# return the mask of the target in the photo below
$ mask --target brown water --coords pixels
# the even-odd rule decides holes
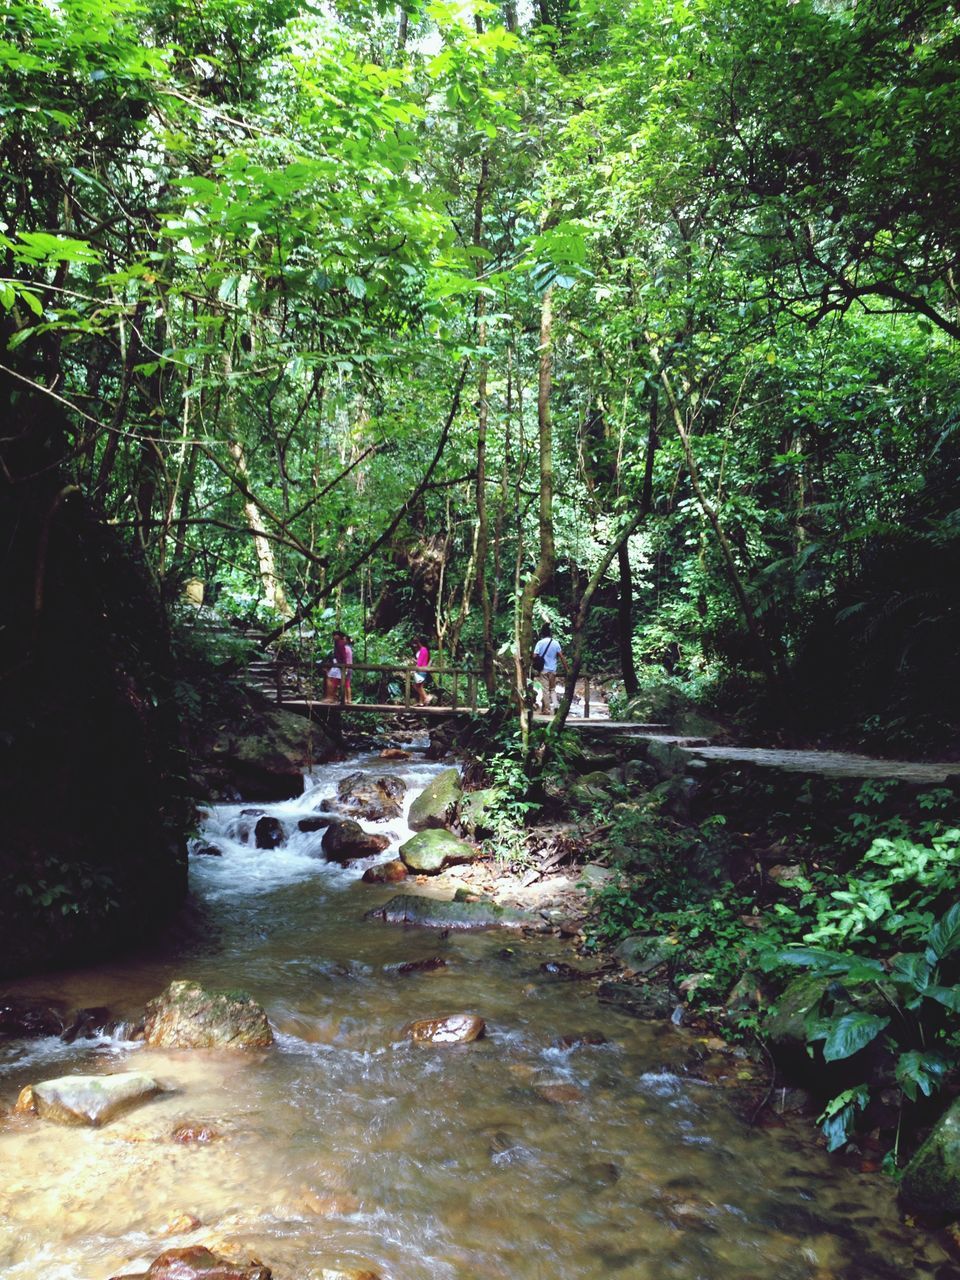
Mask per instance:
[[[195,1242],[255,1255],[272,1267],[277,1280],[311,1280],[323,1266],[369,1266],[385,1280],[760,1280],[863,1280],[958,1275],[936,1242],[901,1226],[889,1182],[844,1172],[811,1144],[807,1128],[756,1131],[736,1116],[726,1091],[685,1073],[693,1038],[681,1029],[640,1023],[600,1006],[585,986],[551,980],[538,967],[549,958],[575,959],[556,939],[522,941],[507,933],[437,935],[364,922],[363,913],[392,892],[358,884],[360,870],[333,869],[315,857],[320,836],[295,836],[284,850],[259,852],[244,843],[239,806],[213,813],[208,829],[225,856],[195,859],[190,924],[170,934],[162,951],[113,965],[11,984],[17,991],[58,996],[77,1006],[103,1005],[131,1017],[175,975],[248,991],[265,1005],[278,1037],[273,1049],[247,1055],[152,1051],[120,1039],[67,1046],[53,1039],[0,1045],[0,1104],[11,1105],[22,1084],[73,1072],[143,1069],[161,1076],[175,1091],[100,1130],[65,1129],[16,1115],[0,1121],[0,1275],[6,1280],[100,1280],[147,1262],[164,1248]],[[488,1037],[467,1047],[417,1048],[400,1036],[408,1020],[466,1009],[483,1015]],[[272,808],[291,828],[352,764],[331,769],[302,801]],[[183,1121],[210,1124],[221,1136],[206,1146],[180,1146],[169,1135]],[[551,1046],[558,1035],[600,1029],[609,1043],[563,1052]],[[438,954],[447,967],[400,976],[386,966]],[[566,1102],[549,1101],[539,1090],[554,1083],[572,1086]],[[414,791],[425,783],[429,768],[405,766]]]

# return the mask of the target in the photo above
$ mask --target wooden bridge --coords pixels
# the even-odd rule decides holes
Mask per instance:
[[[307,714],[322,713],[324,708],[335,709],[347,714],[377,713],[381,715],[402,713],[420,716],[426,720],[460,714],[483,715],[487,709],[481,698],[486,692],[480,669],[455,666],[429,666],[422,669],[428,678],[431,699],[425,706],[417,700],[413,676],[417,668],[410,664],[354,664],[347,669],[350,675],[350,689],[344,680],[339,681],[339,697],[330,701],[322,695],[323,672],[320,666],[310,666],[293,655],[282,652],[278,655],[265,655],[251,662],[246,669],[247,683],[285,708]],[[607,721],[607,707],[604,698],[596,698],[598,677],[581,674],[577,679],[575,719]],[[545,721],[551,717],[537,713],[536,718]]]

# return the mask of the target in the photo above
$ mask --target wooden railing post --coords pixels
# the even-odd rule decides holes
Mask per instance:
[[[452,682],[452,708],[455,712],[457,708],[457,686],[458,670],[455,668],[451,670]]]
[[[590,717],[590,676],[584,676],[584,718],[587,719]]]
[[[405,681],[404,706],[406,709],[410,709],[411,682],[412,674],[410,668],[405,668]]]

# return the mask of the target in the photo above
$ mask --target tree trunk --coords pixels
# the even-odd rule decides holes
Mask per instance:
[[[528,743],[532,712],[528,692],[532,643],[534,603],[550,583],[555,567],[555,548],[553,528],[553,459],[550,399],[552,376],[552,309],[553,285],[549,285],[543,296],[541,312],[537,411],[539,463],[539,556],[537,566],[526,578],[520,598],[516,632],[515,674],[518,699],[521,710],[521,735],[525,748]]]
[[[488,359],[485,353],[487,340],[486,295],[479,292],[476,301],[477,343],[481,351],[478,382],[476,487],[477,520],[475,548],[475,566],[476,586],[482,614],[482,671],[488,694],[492,696],[495,684],[493,641],[493,621],[487,571],[489,537],[486,486],[486,467],[488,420]],[[484,203],[489,170],[489,155],[484,151],[476,193],[474,211],[473,244],[482,248]],[[481,277],[483,270],[482,260],[477,260],[477,276]]]
[[[291,610],[286,600],[282,584],[278,576],[270,538],[258,507],[252,501],[244,501],[244,513],[254,541],[258,562],[265,604],[280,616],[290,617]],[[229,441],[228,450],[245,485],[249,477],[242,445],[236,441]]]

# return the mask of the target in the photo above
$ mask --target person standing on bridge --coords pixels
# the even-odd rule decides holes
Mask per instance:
[[[415,661],[416,669],[413,674],[414,687],[419,705],[427,705],[429,701],[425,690],[426,669],[429,665],[430,657],[425,638],[419,637],[414,641]]]
[[[534,648],[534,669],[539,670],[542,695],[542,713],[549,715],[553,713],[557,674],[557,662],[562,663],[564,674],[567,670],[567,664],[558,641],[553,638],[550,624],[545,624],[541,630],[541,636]]]
[[[352,703],[351,675],[354,658],[351,638],[347,634],[342,633],[344,653],[343,672],[345,703]]]
[[[325,701],[334,703],[339,701],[341,685],[347,660],[347,649],[344,633],[336,629],[333,633],[333,645],[332,664],[327,671],[325,685]]]

